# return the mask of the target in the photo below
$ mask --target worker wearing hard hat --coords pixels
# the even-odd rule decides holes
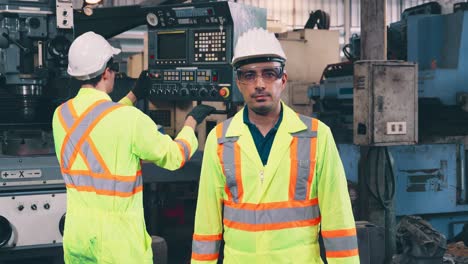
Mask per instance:
[[[278,40],[264,29],[254,28],[241,35],[236,46],[232,63],[236,71],[237,85],[245,101],[245,107],[233,117],[217,125],[208,136],[205,146],[201,174],[192,247],[192,263],[217,263],[221,241],[225,241],[223,264],[240,263],[299,263],[303,264],[322,263],[318,241],[320,232],[323,237],[328,263],[359,263],[355,224],[353,216],[343,167],[335,144],[329,128],[317,119],[299,115],[279,99],[286,86],[287,75],[284,69],[286,57]]]
[[[214,109],[207,106],[196,107],[189,114],[182,129],[174,140],[158,131],[155,123],[146,115],[136,108],[127,106],[144,94],[145,74],[141,75],[134,88],[121,103],[114,103],[108,95],[113,89],[116,68],[112,58],[121,51],[112,47],[103,37],[92,32],[87,32],[75,39],[69,50],[69,57],[68,73],[83,83],[77,95],[57,108],[53,117],[53,130],[56,152],[67,189],[67,211],[63,241],[65,263],[152,263],[151,239],[146,230],[143,211],[142,196],[143,185],[140,160],[147,160],[172,171],[179,168],[194,154],[198,144],[194,129]]]

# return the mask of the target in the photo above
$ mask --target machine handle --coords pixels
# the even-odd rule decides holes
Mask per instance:
[[[19,43],[19,42],[15,40],[10,38],[10,37],[7,33],[3,32],[2,35],[6,40],[14,44],[24,52],[27,53],[31,52],[30,51],[30,49],[25,47]]]

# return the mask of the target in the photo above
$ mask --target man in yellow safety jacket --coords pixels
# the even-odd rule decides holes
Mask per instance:
[[[63,241],[65,263],[152,263],[151,239],[146,230],[143,211],[142,196],[143,185],[140,160],[144,159],[170,170],[179,169],[191,157],[199,145],[193,129],[214,109],[203,105],[194,108],[187,118],[184,127],[174,140],[158,132],[156,124],[146,115],[132,105],[138,97],[144,96],[145,86],[149,82],[144,71],[131,92],[118,103],[112,102],[108,94],[113,90],[114,80],[117,69],[112,57],[121,51],[112,47],[103,37],[92,32],[87,32],[74,40],[69,50],[68,73],[83,83],[77,95],[57,108],[53,117],[53,131],[56,153],[67,189],[67,211]]]
[[[217,263],[221,241],[225,243],[223,264],[271,264],[280,263],[309,264],[322,263],[318,240],[320,231],[324,241],[328,264],[358,264],[359,259],[356,230],[343,167],[330,130],[326,125],[314,118],[299,115],[280,100],[280,96],[286,85],[287,75],[284,71],[285,55],[278,40],[264,29],[255,28],[244,33],[237,42],[232,63],[236,70],[237,84],[247,106],[233,117],[217,125],[209,134],[205,146],[201,174],[192,247],[192,264],[203,263]]]

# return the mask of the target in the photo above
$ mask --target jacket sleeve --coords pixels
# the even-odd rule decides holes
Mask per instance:
[[[126,96],[125,96],[117,103],[123,104],[129,106],[133,106],[133,104],[131,100]]]
[[[182,129],[174,140],[169,135],[165,135],[159,132],[157,126],[152,120],[152,119],[137,109],[133,110],[137,112],[133,128],[132,152],[143,160],[150,161],[160,167],[170,170],[174,170],[182,167],[188,159],[189,160],[198,148],[198,142],[193,129],[187,126]]]
[[[342,163],[332,135],[330,129],[321,122],[318,129],[317,158],[318,196],[321,217],[321,232],[325,247],[327,260],[329,264],[360,264],[359,258],[355,223],[347,187],[347,183]]]
[[[197,206],[195,218],[195,223],[192,247],[192,251],[191,264],[213,264],[217,263],[222,237],[223,224],[222,223],[222,204],[224,185],[223,175],[219,159],[217,155],[217,151],[218,145],[214,128],[209,135],[206,142],[204,152],[200,178]]]

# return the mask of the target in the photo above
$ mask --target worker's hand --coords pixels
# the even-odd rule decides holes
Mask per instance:
[[[188,113],[187,117],[190,116],[192,116],[196,121],[198,126],[205,118],[216,110],[217,109],[211,106],[200,104],[195,107]]]
[[[132,92],[135,96],[138,99],[136,100],[141,99],[145,97],[149,88],[151,85],[151,81],[147,70],[143,70],[140,75],[136,81],[134,86],[132,90]]]

